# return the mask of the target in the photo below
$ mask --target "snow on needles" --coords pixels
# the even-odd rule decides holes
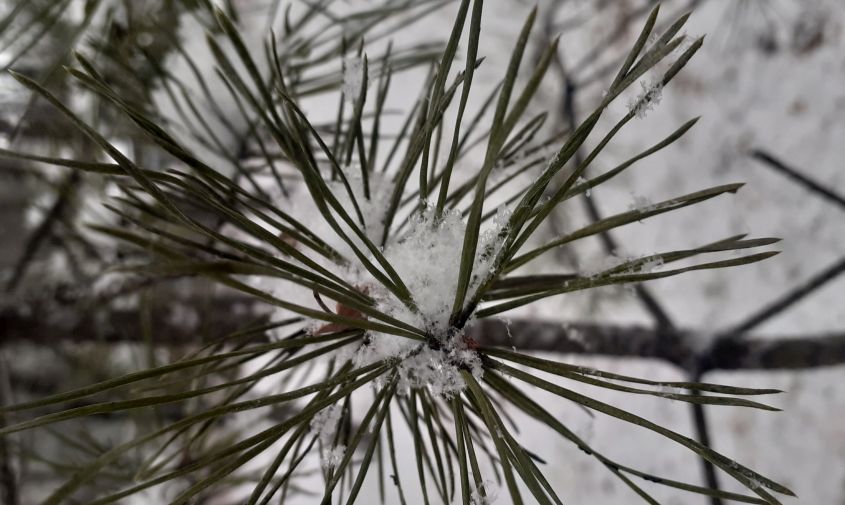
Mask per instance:
[[[414,314],[393,297],[382,300],[381,309],[435,335],[447,331],[455,294],[457,290],[462,248],[466,226],[458,212],[445,212],[438,221],[430,209],[410,217],[410,231],[398,241],[388,245],[384,255],[408,287],[420,312]],[[475,271],[486,271],[489,265],[476,257]]]
[[[325,221],[315,207],[310,194],[299,192],[294,198],[294,210],[309,230],[351,261],[345,265],[323,263],[328,268],[369,294],[375,301],[379,311],[421,330],[431,338],[425,343],[404,337],[380,332],[368,332],[362,345],[340,351],[334,358],[341,362],[352,361],[353,365],[360,366],[392,358],[400,362],[396,365],[398,394],[405,394],[412,389],[427,388],[433,395],[450,396],[466,387],[460,371],[467,370],[480,380],[482,372],[480,359],[462,330],[450,327],[449,322],[457,288],[466,224],[459,211],[445,210],[438,218],[433,208],[427,208],[410,216],[402,232],[389,239],[382,253],[412,294],[415,309],[410,308],[385,287],[355,259],[351,249]],[[362,183],[355,166],[344,167],[353,195],[360,209],[366,235],[377,245],[383,234],[386,209],[394,188],[392,179],[373,173],[369,179],[369,199],[364,196]],[[509,219],[509,212],[503,207],[480,234],[468,291],[469,298],[489,273],[493,259],[501,247],[499,236]],[[272,281],[269,287],[277,296],[311,298],[308,289]],[[344,208],[350,209],[352,201],[345,186],[338,181],[328,182],[329,189]],[[344,225],[353,242],[362,251],[367,249]],[[316,320],[310,329],[319,331],[327,326]]]
[[[359,55],[345,57],[343,61],[343,76],[342,91],[347,102],[354,105],[358,100],[364,85],[364,64],[363,60]]]
[[[392,357],[402,359],[398,367],[398,393],[403,394],[413,389],[425,387],[434,395],[449,396],[465,388],[460,369],[467,369],[477,378],[481,378],[482,370],[480,360],[461,330],[448,326],[458,282],[462,248],[466,225],[459,212],[447,211],[437,220],[432,208],[411,217],[410,230],[399,240],[389,244],[383,253],[412,293],[417,308],[414,312],[385,290],[373,290],[380,311],[426,331],[433,341],[425,344],[398,336],[374,332],[370,333],[368,343],[361,347],[354,358],[355,364],[360,365]],[[481,234],[469,288],[470,296],[489,272],[492,261],[500,246],[498,236],[508,218],[508,213],[500,208],[492,226]]]
[[[645,117],[648,111],[653,110],[654,106],[658,105],[662,98],[663,86],[661,81],[656,80],[647,85],[644,81],[640,81],[640,85],[642,89],[641,93],[637,97],[630,100],[628,104],[629,110],[634,113],[637,117],[641,119]]]
[[[312,431],[316,432],[321,445],[321,460],[323,468],[327,470],[334,468],[341,462],[345,454],[346,447],[341,444],[335,446],[334,443],[338,425],[342,416],[342,406],[339,404],[334,404],[315,414],[310,424]]]
[[[488,480],[484,480],[477,488],[472,491],[470,499],[471,505],[489,505],[496,501],[498,494],[498,489],[494,481]]]

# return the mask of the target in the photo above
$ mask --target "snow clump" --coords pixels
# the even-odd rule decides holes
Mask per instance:
[[[343,59],[343,74],[342,91],[347,102],[354,105],[358,100],[364,85],[364,64],[363,59],[359,56],[348,56]]]
[[[627,209],[631,211],[636,211],[647,212],[652,210],[656,208],[656,206],[648,197],[636,195],[632,193],[632,200]]]
[[[475,489],[473,491],[470,498],[471,505],[490,505],[498,498],[498,489],[493,481],[485,480]]]
[[[327,471],[337,466],[342,460],[345,454],[346,446],[341,444],[334,446],[334,441],[337,430],[342,414],[342,406],[339,404],[334,404],[317,413],[313,418],[310,425],[312,431],[316,432],[321,445],[321,463],[323,467]]]
[[[410,229],[403,237],[387,246],[383,253],[413,295],[417,310],[412,310],[385,289],[375,289],[371,294],[376,298],[379,310],[425,331],[431,338],[425,343],[389,334],[374,332],[368,333],[368,342],[360,347],[353,357],[353,362],[357,367],[389,358],[399,358],[397,390],[399,394],[407,394],[411,389],[426,388],[434,395],[449,397],[465,388],[461,372],[464,368],[479,380],[482,375],[481,362],[473,348],[475,344],[465,336],[463,329],[452,328],[449,324],[455,294],[457,290],[462,248],[466,225],[458,211],[446,211],[438,218],[430,207],[411,217]],[[508,221],[509,214],[503,207],[497,214],[493,226],[480,234],[468,294],[469,298],[485,279],[501,246],[499,236]]]
[[[640,85],[642,89],[641,93],[637,97],[630,100],[628,104],[629,110],[634,113],[637,117],[641,119],[645,117],[648,111],[653,110],[654,106],[658,105],[662,98],[663,85],[661,81],[654,80],[648,86],[644,81],[640,81]]]
[[[662,266],[664,263],[664,259],[658,256],[653,258],[646,261],[640,265],[639,272],[642,273],[650,273]]]

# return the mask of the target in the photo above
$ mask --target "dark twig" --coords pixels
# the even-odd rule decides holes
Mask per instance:
[[[79,171],[72,171],[67,177],[60,187],[57,198],[39,225],[31,234],[27,240],[24,250],[20,256],[6,287],[6,291],[10,292],[14,290],[24,275],[29,265],[34,258],[41,245],[51,234],[54,224],[59,221],[69,202],[75,187],[80,178]]]
[[[729,331],[733,335],[740,335],[756,327],[794,305],[818,289],[835,279],[845,271],[845,256],[834,264],[766,306]]]
[[[698,373],[690,364],[696,362],[701,373],[717,370],[774,370],[787,369],[796,370],[845,364],[845,333],[810,335],[795,335],[788,337],[755,336],[747,339],[718,340],[702,349],[698,343],[702,335],[690,330],[667,331],[636,325],[611,325],[592,323],[567,323],[521,319],[504,322],[493,318],[477,321],[470,334],[483,345],[513,347],[522,352],[552,352],[579,355],[597,355],[611,357],[634,357],[660,360],[674,365],[694,376]],[[669,346],[662,343],[668,341],[675,343]]]
[[[651,359],[671,364],[693,375],[697,372],[690,364],[699,363],[701,373],[717,370],[801,370],[845,364],[845,333],[794,335],[786,338],[758,335],[744,339],[732,338],[714,341],[710,347],[700,345],[702,334],[693,330],[666,330],[634,325],[613,325],[584,322],[565,323],[532,319],[516,319],[506,322],[492,317],[476,321],[468,330],[471,337],[483,346],[514,347],[521,352],[553,352],[562,354]],[[70,308],[64,310],[34,305],[22,309],[18,306],[0,309],[0,346],[23,344],[56,346],[63,343],[99,342],[104,344],[145,341],[137,321],[138,311],[131,309],[109,308],[81,313]],[[156,332],[156,342],[172,347],[199,345],[267,319],[252,308],[253,299],[238,296],[212,298],[170,300],[201,316],[197,319],[179,320],[166,310],[154,310],[152,324]],[[257,334],[254,341],[265,341]]]
[[[12,463],[12,457],[9,445],[8,437],[0,437],[0,502],[6,505],[19,505],[19,496],[17,480]],[[12,403],[9,375],[3,355],[0,352],[0,407]],[[0,412],[0,427],[5,426],[5,415]]]
[[[767,166],[785,175],[798,184],[820,196],[836,204],[843,210],[845,210],[845,198],[827,187],[804,175],[795,169],[787,165],[766,151],[760,149],[756,149],[751,152],[752,157],[762,162]]]
[[[845,271],[845,256],[832,265],[753,314],[730,330],[729,333],[740,335],[753,329],[791,307],[825,285],[837,278]],[[829,200],[845,209],[845,198],[794,170],[763,150],[757,149],[752,152],[752,157],[785,174],[793,181],[803,186],[819,196]]]

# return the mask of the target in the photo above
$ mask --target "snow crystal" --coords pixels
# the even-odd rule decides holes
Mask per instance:
[[[498,488],[494,482],[489,480],[484,480],[472,493],[470,499],[471,505],[490,505],[498,498]]]
[[[348,56],[343,59],[343,78],[342,91],[346,100],[351,104],[355,104],[358,100],[364,85],[364,66],[363,59],[356,55],[354,56]]]
[[[682,388],[680,388],[663,384],[659,386],[659,390],[658,395],[666,397],[670,397],[673,395],[681,395],[688,394],[688,392]]]
[[[639,268],[639,273],[650,273],[664,264],[664,261],[662,257],[656,257],[643,263]]]
[[[602,274],[607,271],[635,261],[644,259],[633,256],[629,256],[616,254],[612,254],[608,256],[598,257],[594,257],[584,263],[580,271],[582,276],[589,277],[594,277]],[[636,263],[625,269],[623,273],[650,273],[664,264],[663,258],[659,257],[650,258],[637,265]]]
[[[559,162],[560,158],[560,151],[556,151],[546,160],[545,170],[548,170]],[[532,185],[536,183],[539,179],[535,179],[532,181]]]
[[[343,458],[346,448],[344,445],[340,445],[334,446],[334,441],[338,425],[342,415],[342,406],[339,404],[334,404],[317,413],[313,418],[310,425],[311,429],[316,432],[321,445],[321,463],[324,469],[328,470],[337,466]]]
[[[418,352],[412,352],[409,356],[402,360],[398,367],[399,380],[397,390],[399,394],[406,394],[412,389],[427,388],[432,395],[448,398],[463,390],[465,385],[460,372],[462,367],[468,367],[475,379],[480,380],[483,374],[480,359],[475,352],[465,349],[432,349],[424,345]]]
[[[321,466],[327,471],[337,467],[341,462],[345,455],[346,449],[345,445],[340,444],[332,448],[324,448],[321,452]]]
[[[651,200],[646,197],[632,194],[632,201],[627,208],[632,211],[647,211],[653,208],[654,204]]]
[[[749,489],[754,490],[759,488],[765,484],[760,481],[755,473],[749,469],[743,467],[733,460],[730,460],[729,466],[733,469],[738,471],[741,475],[747,479],[746,485]]]
[[[591,257],[586,261],[584,263],[580,270],[581,274],[586,277],[595,277],[609,270],[634,259],[634,258],[626,256],[622,256],[615,254],[611,254],[606,256],[597,256]]]
[[[575,183],[578,185],[587,184],[589,181],[585,178],[583,176],[579,176]],[[585,196],[589,198],[591,196],[591,192],[592,188],[588,187],[585,192]]]
[[[635,114],[639,118],[644,118],[649,110],[653,110],[654,106],[661,102],[663,86],[661,81],[654,81],[648,86],[644,81],[640,81],[640,85],[642,89],[641,93],[637,97],[630,100],[628,104],[629,110]]]
[[[310,424],[311,429],[316,432],[320,441],[325,445],[330,445],[333,441],[337,427],[342,415],[342,406],[339,404],[335,404],[326,408],[315,414]]]
[[[513,343],[514,342],[511,328],[512,320],[506,317],[501,316],[497,318],[504,323],[509,341],[512,343],[511,348],[514,352],[518,351]]]

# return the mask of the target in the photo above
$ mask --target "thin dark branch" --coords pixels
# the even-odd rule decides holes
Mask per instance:
[[[789,166],[771,154],[761,149],[756,149],[751,151],[751,156],[756,159],[762,162],[767,166],[785,175],[795,182],[818,195],[836,204],[843,210],[845,210],[845,198],[827,187],[804,175],[795,169]]]
[[[51,345],[62,341],[114,343],[121,342],[144,342],[143,328],[138,324],[139,310],[131,308],[105,308],[101,305],[91,305],[84,302],[65,306],[54,303],[18,304],[0,308],[0,346],[4,344],[26,342],[38,345]],[[240,297],[223,296],[191,299],[168,298],[167,305],[155,304],[152,325],[156,342],[172,346],[191,345],[214,339],[238,331],[260,320],[266,320],[266,316],[250,312],[253,300]]]
[[[637,325],[611,325],[592,323],[564,323],[523,319],[506,323],[496,319],[483,319],[471,329],[473,337],[484,345],[510,347],[526,352],[553,352],[578,355],[597,355],[610,357],[656,359],[675,365],[695,376],[697,366],[702,373],[717,370],[772,370],[789,369],[796,370],[845,364],[845,333],[809,335],[795,335],[787,337],[756,336],[746,339],[715,340],[711,345],[701,345],[703,334],[688,330],[675,331],[673,335],[666,335],[665,331]],[[663,345],[664,340],[674,342],[671,346]]]
[[[744,321],[728,332],[731,334],[740,335],[757,327],[800,301],[818,289],[835,279],[845,271],[845,256],[837,262],[773,302],[769,304],[750,316]]]
[[[695,403],[691,407],[695,430],[696,440],[703,445],[712,448],[708,418],[703,405]],[[708,461],[702,460],[704,462],[701,466],[707,486],[714,489],[719,489],[719,479],[714,465]],[[711,505],[722,505],[722,500],[718,497],[712,496],[709,498]],[[689,378],[694,382],[700,382],[701,377],[698,375],[694,375]],[[699,392],[693,391],[693,395],[699,395]]]
[[[470,336],[484,346],[513,347],[522,352],[552,352],[564,354],[650,359],[669,363],[694,375],[696,371],[806,369],[845,364],[845,333],[798,335],[787,337],[755,336],[744,339],[715,340],[710,346],[700,344],[705,334],[690,330],[664,330],[634,325],[612,325],[586,322],[566,323],[528,319],[515,319],[508,322],[493,318],[486,318],[475,322],[468,330]],[[98,313],[28,307],[0,309],[0,346],[24,343],[55,346],[62,342],[99,342],[103,343],[144,342],[144,336],[137,322],[137,309],[103,309]],[[201,315],[198,319],[190,318],[181,319],[166,311],[154,311],[152,322],[156,343],[173,347],[199,345],[266,319],[262,315],[249,309],[250,300],[235,296],[192,302],[185,300],[174,302],[186,311]],[[668,346],[662,342],[674,342]]]
[[[12,454],[9,445],[8,437],[0,437],[0,502],[9,505],[16,505],[20,504],[17,479],[12,462]],[[6,365],[3,355],[0,352],[0,406],[8,405],[13,403],[11,396],[11,390],[8,371]],[[0,427],[5,426],[5,415],[0,412]]]
[[[28,238],[25,247],[14,268],[12,275],[6,285],[6,290],[10,292],[14,290],[24,275],[28,266],[34,258],[42,244],[51,235],[54,224],[59,221],[69,203],[74,189],[80,178],[79,171],[73,171],[67,177],[60,187],[56,200],[48,211],[39,225]]]

